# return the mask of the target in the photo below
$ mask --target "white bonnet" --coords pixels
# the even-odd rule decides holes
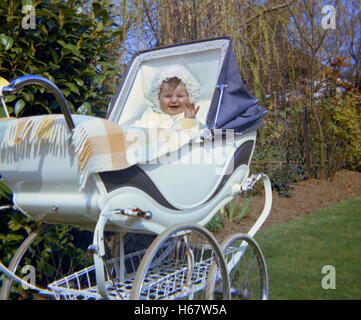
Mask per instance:
[[[199,99],[200,91],[200,85],[198,81],[192,76],[190,72],[180,65],[173,65],[166,67],[162,68],[156,75],[151,86],[150,93],[151,99],[155,106],[159,107],[159,94],[160,88],[163,82],[171,78],[176,77],[180,79],[186,87],[187,92],[189,96],[189,99],[192,103],[197,104]]]

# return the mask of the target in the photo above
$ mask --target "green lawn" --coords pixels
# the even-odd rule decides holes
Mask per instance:
[[[280,225],[273,226],[258,232],[255,237],[265,256],[268,269],[270,290],[269,299],[304,299],[308,300],[325,299],[361,299],[361,197],[342,202],[329,208],[318,210],[310,214]],[[336,272],[335,283],[336,289],[322,289],[322,278],[330,276],[329,272],[324,274],[321,271],[324,265],[330,265],[334,267]]]

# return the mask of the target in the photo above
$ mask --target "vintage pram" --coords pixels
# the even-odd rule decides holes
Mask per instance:
[[[29,235],[17,252],[7,268],[0,263],[1,271],[5,273],[1,294],[3,299],[8,298],[11,285],[14,281],[41,294],[59,299],[198,299],[229,298],[268,299],[268,277],[264,256],[253,238],[271,211],[272,195],[270,181],[265,174],[250,175],[250,164],[256,141],[257,129],[262,128],[265,109],[257,105],[257,99],[248,93],[242,81],[232,49],[232,38],[224,37],[142,51],[134,56],[118,89],[108,108],[106,119],[71,114],[63,96],[55,85],[41,77],[29,75],[14,80],[2,90],[3,95],[13,94],[27,84],[38,84],[50,90],[61,105],[63,115],[13,119],[9,117],[0,121],[1,161],[0,173],[13,192],[13,207],[33,219],[45,223]],[[77,128],[90,121],[97,127],[103,125],[112,129],[129,127],[142,113],[149,102],[146,94],[158,69],[177,64],[186,68],[200,82],[199,111],[197,118],[205,125],[197,138],[182,144],[177,150],[163,153],[157,160],[134,164],[122,169],[96,166],[84,176],[81,160],[72,143]],[[47,239],[45,234],[52,225],[74,225],[93,232],[93,238],[87,246],[95,262],[69,274],[53,276],[44,286],[44,275],[32,282],[28,273],[22,274],[18,268],[27,264],[24,260],[25,254],[40,239]],[[230,235],[219,245],[213,235],[204,227],[220,209],[242,192],[252,189],[258,180],[264,183],[265,205],[258,219],[248,233]],[[154,235],[149,248],[136,244],[134,250],[126,252],[125,247],[137,234]],[[20,120],[27,120],[28,131],[19,136]],[[47,135],[42,133],[42,129],[54,128],[56,123],[58,128]],[[99,139],[94,148],[103,144],[105,140]]]

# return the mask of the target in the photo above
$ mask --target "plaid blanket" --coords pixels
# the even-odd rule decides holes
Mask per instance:
[[[79,179],[80,189],[84,187],[89,176],[93,173],[124,169],[138,163],[157,163],[156,159],[175,151],[201,135],[197,122],[192,119],[182,119],[171,129],[167,129],[127,127],[121,127],[107,120],[89,116],[73,115],[75,127],[72,133],[67,127],[63,115],[45,115],[4,121],[0,121],[0,155],[1,161],[12,162],[23,161],[25,156],[30,157],[36,156],[39,151],[39,146],[43,144],[49,144],[48,152],[66,152],[70,144],[77,156],[80,168],[80,175]]]

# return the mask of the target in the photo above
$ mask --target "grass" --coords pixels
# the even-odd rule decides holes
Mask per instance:
[[[343,300],[353,299],[357,300],[361,299],[361,197],[342,202],[329,208],[318,210],[309,215],[297,218],[289,222],[267,228],[258,232],[255,237],[264,254],[268,269],[270,291],[269,298],[275,300],[279,299],[290,300],[328,300],[332,299]],[[336,289],[322,289],[322,279],[329,274],[322,273],[322,268],[326,265],[334,266],[336,273],[335,281]]]

